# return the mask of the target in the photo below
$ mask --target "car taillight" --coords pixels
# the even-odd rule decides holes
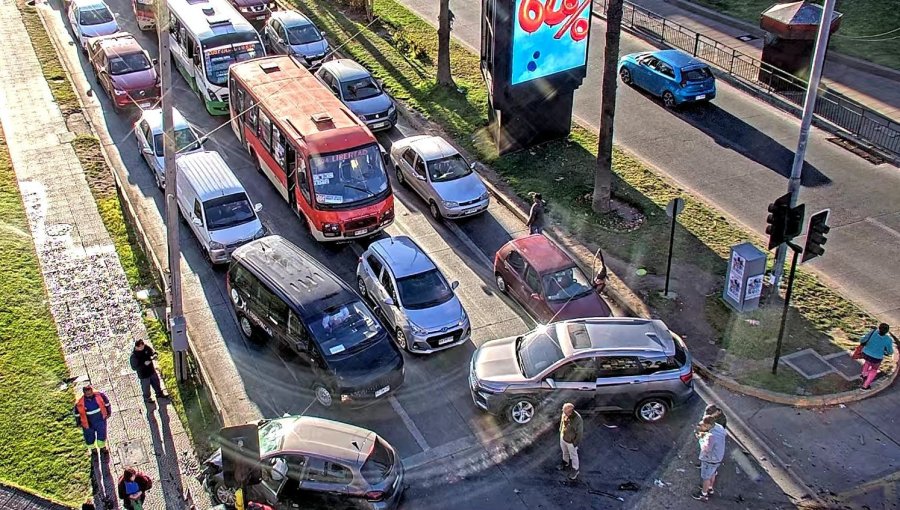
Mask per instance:
[[[692,380],[693,374],[692,372],[688,372],[688,373],[680,375],[681,380],[685,385],[689,385],[690,384]]]
[[[384,491],[368,491],[365,496],[367,500],[373,502],[377,502],[383,500],[385,495]]]

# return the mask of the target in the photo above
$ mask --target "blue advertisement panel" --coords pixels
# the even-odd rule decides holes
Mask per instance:
[[[516,0],[515,4],[510,83],[514,85],[585,65],[586,62],[592,0]]]

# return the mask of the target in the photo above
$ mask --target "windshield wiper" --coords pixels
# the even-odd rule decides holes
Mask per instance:
[[[362,187],[351,184],[345,183],[343,183],[343,187],[353,189],[355,190],[366,193],[370,195],[375,195],[366,187]]]

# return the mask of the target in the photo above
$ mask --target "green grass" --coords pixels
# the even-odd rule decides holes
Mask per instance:
[[[32,45],[41,63],[43,73],[51,90],[52,94],[64,116],[73,113],[81,111],[81,107],[74,89],[69,81],[65,70],[58,58],[55,50],[35,8],[26,6],[23,0],[17,0],[17,4],[20,10],[26,30],[32,41]]]
[[[840,29],[832,36],[829,48],[839,52],[895,69],[900,69],[900,30],[879,37],[866,37],[891,31],[900,27],[900,11],[896,2],[888,0],[837,0],[836,10],[844,14]],[[751,23],[758,26],[760,14],[776,2],[772,0],[691,0],[697,3]],[[865,36],[868,40],[857,40]]]
[[[67,388],[60,389],[61,382],[69,376],[50,311],[29,227],[4,139],[0,132],[0,257],[0,343],[0,418],[0,441],[4,453],[0,457],[0,483],[19,487],[68,504],[80,503],[89,490],[89,461],[84,449],[81,434],[71,418],[73,395]]]
[[[487,135],[487,94],[479,70],[479,56],[454,41],[451,50],[451,69],[459,91],[435,85],[437,42],[436,30],[394,0],[375,0],[375,13],[380,20],[368,28],[356,18],[344,15],[335,3],[318,0],[293,0],[295,4],[335,41],[346,42],[340,51],[363,64],[382,80],[391,94],[442,127],[458,144],[497,171],[522,199],[531,191],[541,191],[551,205],[550,217],[588,246],[602,246],[607,253],[635,267],[644,267],[652,274],[664,273],[669,224],[663,209],[670,199],[680,195],[686,202],[676,237],[675,257],[707,275],[724,276],[730,246],[749,240],[761,246],[762,241],[756,234],[743,230],[713,208],[661,177],[642,162],[617,149],[614,155],[614,196],[640,209],[646,216],[645,224],[633,231],[621,231],[615,219],[592,213],[590,203],[598,138],[594,132],[576,126],[568,138],[500,158]],[[795,285],[791,324],[798,343],[829,345],[829,353],[846,344],[841,338],[862,334],[875,319],[824,285],[811,274],[800,269]],[[718,311],[719,342],[735,347],[746,330],[727,326],[737,322],[737,315],[727,310]]]

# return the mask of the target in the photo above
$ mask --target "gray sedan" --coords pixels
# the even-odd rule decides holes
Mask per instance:
[[[262,36],[268,53],[275,54],[297,55],[302,57],[302,62],[306,67],[313,68],[319,66],[328,53],[329,47],[323,33],[304,15],[295,10],[274,11],[262,30]]]
[[[359,64],[349,59],[338,59],[323,63],[315,75],[324,84],[372,131],[390,130],[396,123],[398,118],[396,108],[392,100],[366,69]]]
[[[408,185],[427,202],[431,213],[435,219],[468,217],[484,212],[489,206],[489,193],[481,179],[473,169],[475,164],[469,165],[456,149],[445,140],[436,136],[420,135],[399,140],[392,145],[390,155],[399,183]]]

